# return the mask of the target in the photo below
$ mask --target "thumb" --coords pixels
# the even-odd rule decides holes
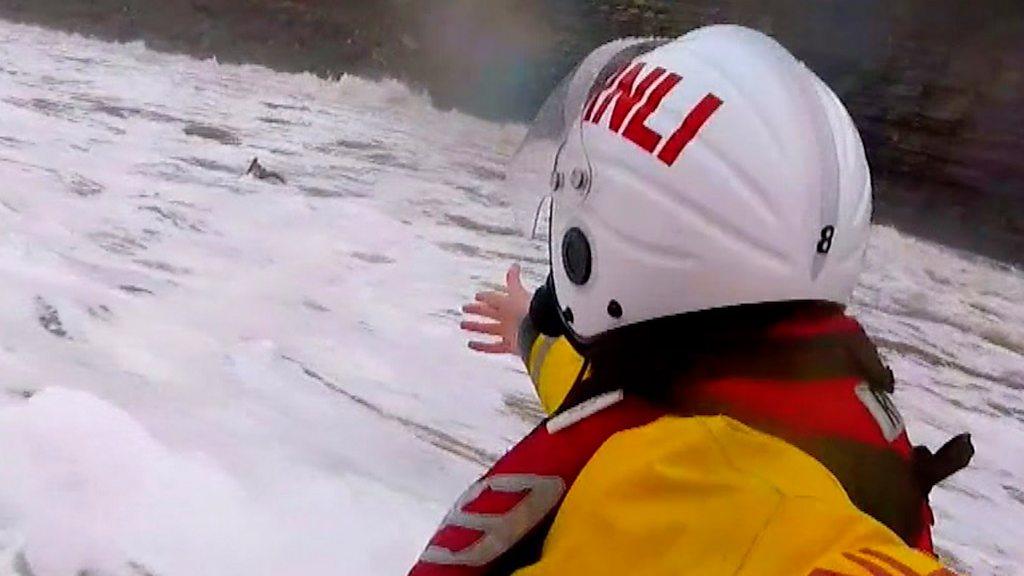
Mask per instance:
[[[525,289],[522,284],[521,277],[521,269],[520,264],[516,263],[511,265],[506,275],[506,285],[510,290],[510,292],[520,291],[524,291]]]

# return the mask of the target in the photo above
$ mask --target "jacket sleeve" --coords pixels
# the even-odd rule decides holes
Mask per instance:
[[[548,415],[553,414],[565,399],[584,367],[584,360],[575,350],[565,337],[553,337],[540,334],[534,327],[528,316],[521,325],[519,336],[520,353],[532,380],[543,408]]]

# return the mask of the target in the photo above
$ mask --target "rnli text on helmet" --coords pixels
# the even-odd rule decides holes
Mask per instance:
[[[602,89],[595,92],[586,102],[583,121],[600,124],[610,105],[612,110],[608,126],[610,130],[623,136],[651,154],[658,150],[657,157],[668,166],[672,166],[685,148],[708,120],[724,102],[716,95],[709,93],[693,108],[663,145],[664,137],[645,125],[648,118],[655,113],[665,98],[683,79],[678,74],[667,72],[663,67],[656,67],[640,79],[645,63],[635,62],[624,66],[608,80]],[[632,114],[631,120],[623,127],[625,120]]]

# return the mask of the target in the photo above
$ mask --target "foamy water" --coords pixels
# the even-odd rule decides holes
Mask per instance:
[[[514,360],[483,358],[465,349],[456,308],[485,283],[498,280],[510,261],[521,260],[534,283],[544,275],[546,248],[516,233],[512,203],[498,192],[503,166],[526,131],[440,111],[401,85],[346,78],[339,82],[187,59],[0,22],[0,574],[188,575],[404,574],[449,504],[494,458],[529,429],[537,414],[528,379]],[[1024,403],[1024,273],[878,228],[855,307],[898,374],[898,396],[914,439],[935,446],[952,434],[970,430],[979,449],[974,464],[934,492],[938,544],[951,563],[976,575],[1024,572]],[[286,178],[284,185],[240,177],[253,156]]]

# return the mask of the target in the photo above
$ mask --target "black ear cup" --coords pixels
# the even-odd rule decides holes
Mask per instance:
[[[592,271],[592,252],[590,244],[585,234],[581,229],[575,227],[568,230],[563,237],[562,246],[562,262],[568,278],[574,285],[582,286],[588,282]]]

